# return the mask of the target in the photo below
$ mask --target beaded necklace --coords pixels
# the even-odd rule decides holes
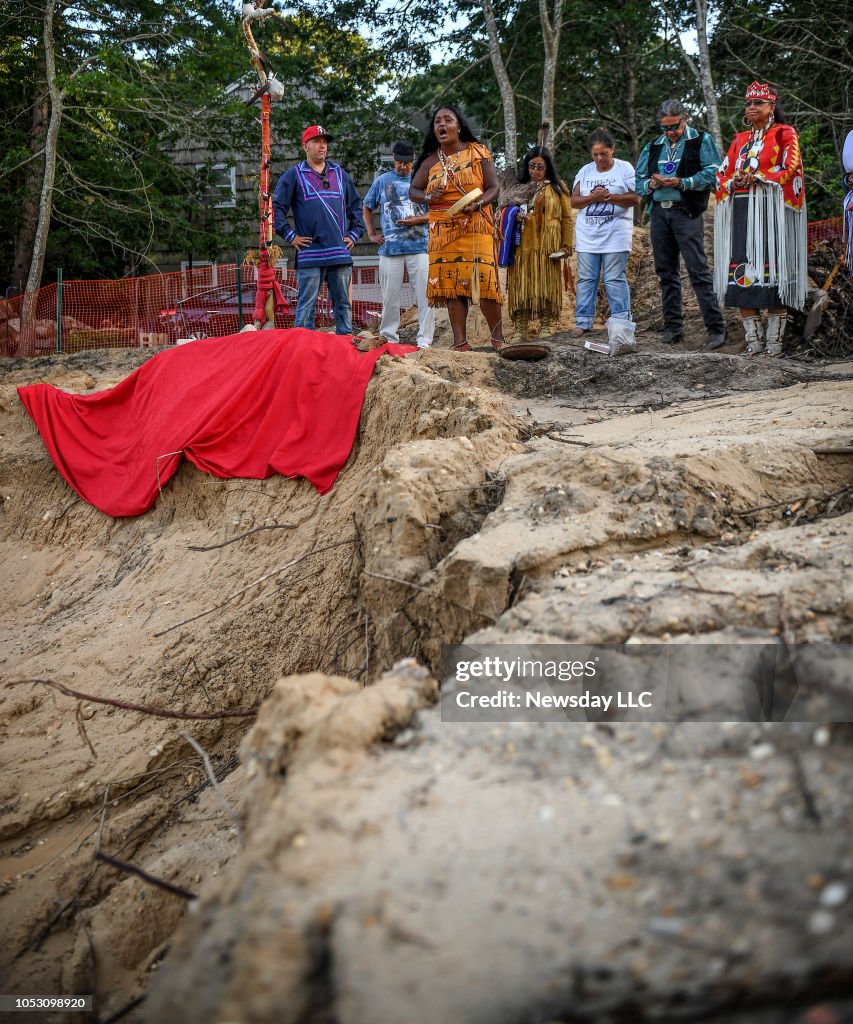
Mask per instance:
[[[455,180],[455,172],[458,168],[459,159],[459,155],[465,147],[460,147],[454,157],[450,158],[446,156],[441,148],[438,149],[438,157],[443,169],[442,184],[446,187],[449,178]]]
[[[528,211],[530,213],[534,212],[537,198],[543,193],[546,187],[551,183],[546,179],[537,184],[536,190],[533,194],[529,202]]]
[[[759,161],[758,157],[763,147],[765,137],[768,130],[774,123],[772,117],[763,128],[752,130],[751,135],[750,147],[744,156],[741,168],[754,171],[759,167]]]
[[[677,138],[674,143],[670,143],[668,137],[664,139],[667,150],[667,159],[663,166],[663,170],[666,175],[670,175],[674,174],[677,168],[677,163],[675,160],[675,152],[678,146],[681,141],[681,137]]]

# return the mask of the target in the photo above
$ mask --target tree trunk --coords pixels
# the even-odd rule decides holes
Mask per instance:
[[[559,51],[560,38],[562,23],[562,8],[563,0],[555,0],[553,22],[549,15],[547,0],[539,0],[539,8],[543,39],[544,60],[543,67],[543,85],[541,119],[543,123],[547,122],[551,127],[551,148],[555,147],[558,130],[554,117],[554,102],[555,80]]]
[[[17,234],[13,261],[10,278],[12,284],[19,292],[23,291],[30,267],[38,219],[40,180],[38,174],[31,169],[27,173],[27,182],[21,208],[21,220]],[[43,152],[49,117],[48,93],[40,93],[34,102],[32,122],[29,141],[29,150],[34,157]],[[43,156],[38,160],[33,160],[33,168],[43,164]]]
[[[716,95],[712,76],[707,31],[707,19],[708,9],[707,0],[695,0],[696,20],[699,57],[699,76],[707,111],[708,129],[714,139],[721,154],[724,152],[723,147]]]
[[[628,160],[635,165],[639,152],[639,131],[637,119],[636,98],[636,77],[634,71],[634,60],[630,49],[629,34],[624,24],[620,23],[615,29],[614,34],[620,56],[620,62],[623,69],[622,86],[622,107],[629,149]]]
[[[489,41],[489,53],[501,96],[504,119],[505,139],[504,152],[507,167],[515,170],[517,163],[517,127],[514,91],[508,76],[501,52],[494,9],[491,0],[481,0]]]
[[[36,330],[36,294],[42,280],[51,216],[57,154],[57,145],[63,112],[64,95],[56,83],[55,52],[53,31],[55,0],[47,0],[44,15],[44,33],[46,81],[50,98],[50,116],[44,142],[44,164],[39,206],[38,220],[33,241],[32,254],[22,310],[20,340],[17,355],[22,356],[35,354]]]

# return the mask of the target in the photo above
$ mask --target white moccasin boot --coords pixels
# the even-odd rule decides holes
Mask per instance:
[[[784,337],[787,318],[787,312],[780,314],[768,314],[766,333],[766,354],[770,356],[777,357],[781,355],[783,351]]]
[[[754,317],[744,317],[741,321],[747,343],[746,354],[751,355],[761,354],[765,349],[765,341],[763,324],[759,316]]]

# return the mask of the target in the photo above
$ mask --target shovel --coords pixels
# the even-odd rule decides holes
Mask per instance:
[[[835,276],[842,261],[842,255],[839,255],[837,261],[825,280],[822,287],[813,293],[813,303],[807,317],[802,337],[807,341],[811,339],[820,325],[823,313],[829,301],[829,293]]]

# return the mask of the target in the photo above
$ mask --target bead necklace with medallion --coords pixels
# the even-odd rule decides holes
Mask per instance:
[[[744,169],[754,171],[758,169],[759,163],[759,153],[763,147],[764,139],[768,130],[773,124],[772,116],[765,125],[759,129],[752,129],[751,135],[750,146],[744,157],[741,166]]]
[[[663,170],[666,175],[670,175],[674,174],[677,168],[677,162],[675,159],[675,151],[681,139],[676,139],[674,144],[671,144],[668,138],[664,139],[667,149],[667,160],[663,166]]]

